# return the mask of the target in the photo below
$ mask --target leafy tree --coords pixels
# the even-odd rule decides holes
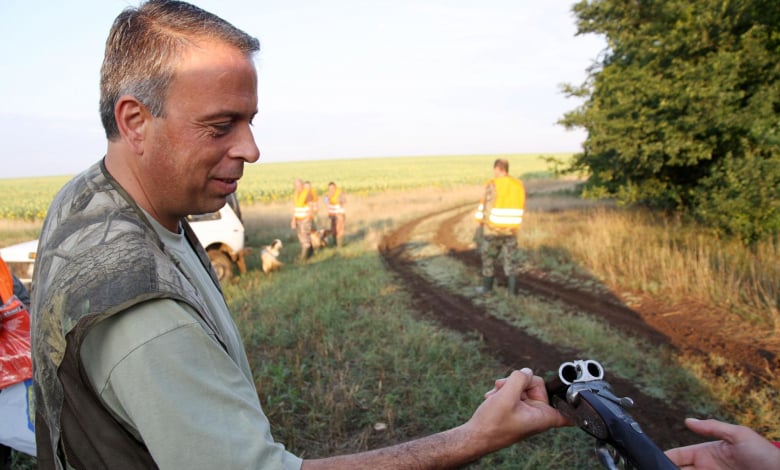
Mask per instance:
[[[564,115],[560,122],[568,128],[581,127],[589,132],[581,153],[575,157],[570,170],[588,172],[587,194],[614,197],[625,203],[640,203],[658,208],[683,211],[726,233],[736,235],[749,242],[777,234],[780,227],[780,105],[780,1],[765,0],[582,0],[573,6],[579,34],[593,33],[605,35],[608,47],[589,71],[588,78],[581,86],[566,85],[563,90],[570,95],[585,98],[583,105]]]

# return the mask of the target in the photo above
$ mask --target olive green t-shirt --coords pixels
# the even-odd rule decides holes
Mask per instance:
[[[273,440],[269,423],[261,407],[252,375],[239,333],[220,292],[183,235],[170,232],[152,220],[155,229],[203,297],[210,310],[225,347],[217,341],[215,334],[188,304],[169,299],[148,301],[104,320],[89,331],[82,345],[81,358],[90,381],[105,405],[129,431],[145,444],[160,468],[214,469],[227,468],[300,469],[302,461]]]

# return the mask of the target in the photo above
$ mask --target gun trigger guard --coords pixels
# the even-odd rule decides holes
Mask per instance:
[[[597,439],[595,449],[596,454],[599,461],[604,467],[610,470],[621,470],[614,458],[613,455],[614,450],[610,452],[610,447],[603,441]],[[622,456],[618,455],[618,456],[622,462]]]

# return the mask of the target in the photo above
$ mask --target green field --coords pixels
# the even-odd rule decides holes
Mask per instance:
[[[13,220],[42,220],[45,216],[48,207],[57,191],[69,180],[72,176],[56,176],[54,177],[24,178],[0,179],[3,190],[0,194],[0,219]]]
[[[286,200],[292,195],[292,182],[294,178],[310,180],[319,193],[325,193],[329,181],[334,181],[352,194],[363,195],[389,190],[399,190],[433,186],[444,188],[481,183],[492,177],[491,166],[497,155],[475,155],[471,156],[440,156],[384,158],[268,163],[261,162],[245,166],[245,173],[238,190],[239,200],[246,205]],[[70,176],[34,178],[0,179],[4,189],[0,195],[0,219],[32,221],[43,219],[53,197]],[[526,178],[548,174],[550,170],[544,158],[553,157],[568,159],[570,154],[515,154],[500,156],[509,160],[511,173]]]

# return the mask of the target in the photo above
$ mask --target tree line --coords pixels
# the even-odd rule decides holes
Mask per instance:
[[[576,155],[568,171],[586,171],[590,176],[584,188],[586,194],[595,197],[613,197],[626,204],[638,204],[685,214],[723,234],[738,237],[748,244],[778,237],[780,225],[780,2],[769,0],[581,0],[573,6],[578,34],[604,34],[608,46],[589,69],[586,81],[580,85],[564,84],[564,93],[584,99],[582,105],[564,115],[559,122],[568,128],[584,128],[588,134],[581,153]]]

